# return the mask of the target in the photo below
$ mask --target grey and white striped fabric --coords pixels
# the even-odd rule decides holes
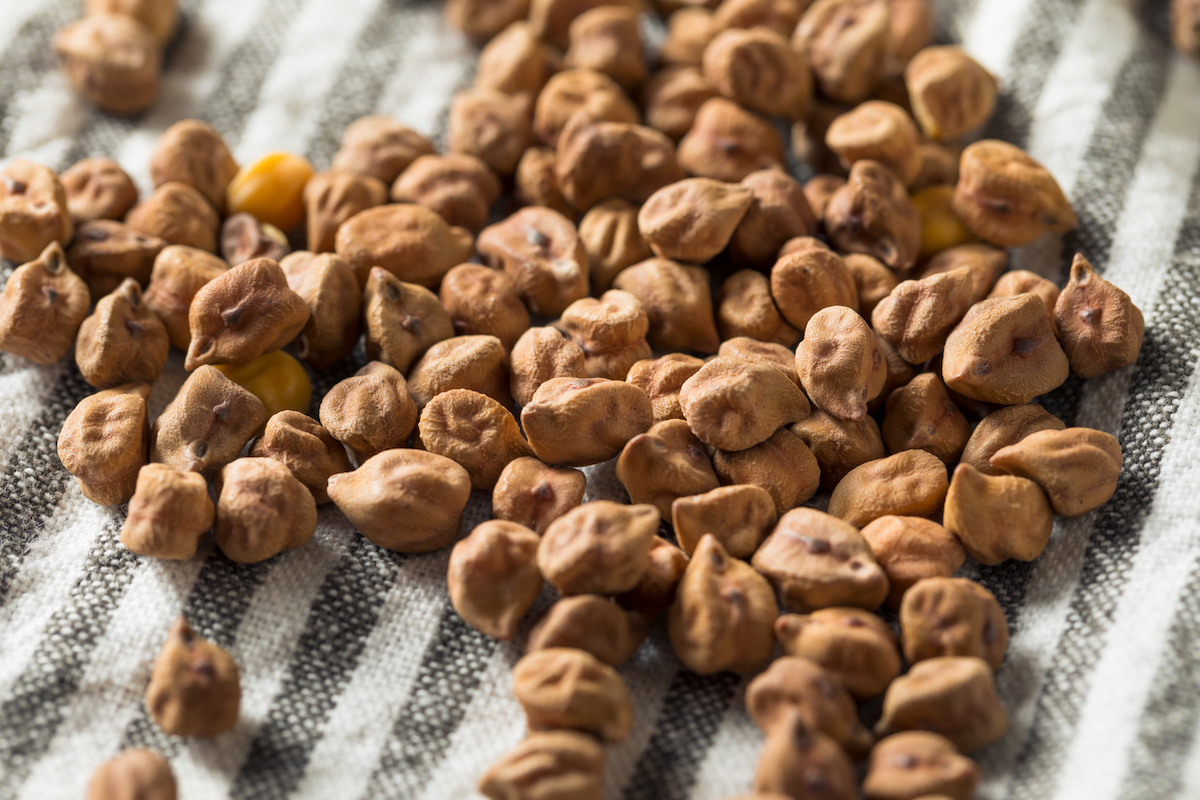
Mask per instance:
[[[117,541],[122,511],[90,505],[58,462],[54,445],[64,417],[89,390],[71,364],[41,367],[0,355],[0,800],[79,798],[94,767],[126,747],[149,746],[170,757],[185,798],[471,798],[479,774],[523,737],[523,720],[507,682],[520,647],[491,640],[466,627],[447,604],[444,553],[408,557],[378,549],[356,534],[336,509],[325,507],[313,543],[258,565],[235,565],[210,546],[189,563],[161,563],[132,556]],[[982,753],[982,798],[1118,800],[1200,798],[1200,370],[1200,66],[1169,51],[1164,0],[937,0],[941,39],[960,42],[1003,80],[1003,97],[987,134],[1023,145],[1057,176],[1078,210],[1082,227],[1063,239],[1047,238],[1014,253],[1013,263],[1060,281],[1077,249],[1131,295],[1148,320],[1145,345],[1138,365],[1088,382],[1073,380],[1044,400],[1063,420],[1114,432],[1125,450],[1125,465],[1115,498],[1098,512],[1059,524],[1047,552],[1034,563],[965,568],[1000,597],[1013,631],[997,684],[1012,718],[1008,736]],[[364,113],[383,112],[440,139],[449,96],[472,79],[474,50],[442,23],[438,3],[395,0],[182,0],[184,29],[167,54],[163,95],[154,109],[134,121],[110,118],[79,104],[56,69],[48,43],[55,29],[80,14],[80,0],[0,0],[0,154],[63,168],[82,156],[112,155],[148,190],[148,155],[157,135],[176,119],[199,116],[220,128],[243,163],[276,149],[305,153],[320,169],[328,164],[345,124]],[[741,708],[742,682],[728,674],[704,678],[679,669],[659,629],[624,670],[639,718],[632,738],[610,750],[604,796],[613,800],[714,800],[749,790],[761,739]],[[233,653],[242,671],[243,713],[236,729],[209,741],[165,737],[146,716],[141,695],[169,622],[178,614]],[[150,398],[153,412],[161,410],[183,379],[175,359]],[[589,476],[592,497],[613,492],[611,466]],[[487,498],[474,498],[464,528],[488,516]],[[359,366],[349,362],[318,384],[318,394]]]

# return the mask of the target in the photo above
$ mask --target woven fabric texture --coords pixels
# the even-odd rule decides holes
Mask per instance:
[[[448,553],[408,556],[379,549],[358,535],[335,507],[325,506],[312,543],[257,565],[234,565],[207,542],[195,560],[173,564],[133,556],[117,540],[124,509],[91,505],[58,462],[55,440],[67,414],[90,390],[70,361],[45,368],[0,354],[0,800],[80,798],[93,768],[125,747],[153,747],[171,759],[184,800],[215,798],[467,798],[487,766],[523,738],[524,720],[508,683],[521,643],[498,643],[466,627],[449,605],[445,582]],[[985,135],[1024,146],[1056,175],[1082,219],[1079,230],[1014,251],[1011,263],[1061,282],[1076,250],[1131,295],[1146,317],[1146,343],[1136,366],[1085,382],[1073,378],[1043,401],[1056,416],[1117,434],[1126,459],[1116,495],[1108,505],[1080,519],[1060,521],[1045,555],[1034,562],[963,568],[998,596],[1011,624],[1011,647],[996,684],[1012,720],[1007,736],[978,755],[985,775],[980,798],[1122,800],[1200,797],[1200,447],[1200,65],[1171,53],[1163,0],[935,0],[941,42],[959,42],[1002,79],[1002,97]],[[57,70],[49,43],[55,29],[81,14],[79,0],[0,0],[0,156],[29,158],[61,170],[83,156],[114,156],[148,192],[148,157],[156,137],[173,121],[197,116],[220,129],[243,164],[273,149],[304,153],[320,169],[328,166],[344,126],[362,114],[387,113],[441,142],[450,95],[473,78],[475,50],[442,22],[439,3],[395,0],[182,0],[183,29],[167,51],[162,97],[151,111],[130,120],[105,116],[78,102]],[[679,668],[659,627],[622,672],[634,699],[638,723],[630,740],[609,749],[604,796],[609,800],[717,800],[749,791],[762,739],[742,708],[743,681],[727,673],[703,678]],[[242,715],[235,730],[205,741],[165,737],[147,716],[141,696],[169,624],[182,612],[202,635],[230,650],[242,668]],[[152,414],[161,411],[184,379],[177,354],[150,397]],[[611,464],[590,470],[589,497],[621,497]],[[361,354],[318,380],[317,396],[364,363]],[[465,531],[489,515],[489,498],[476,496],[468,508]]]

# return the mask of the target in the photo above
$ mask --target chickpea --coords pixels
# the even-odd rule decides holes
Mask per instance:
[[[271,416],[283,410],[291,410],[308,413],[312,398],[312,386],[307,373],[297,359],[282,351],[275,351],[261,356],[245,364],[239,365],[220,364],[215,366],[227,377],[259,398]]]
[[[227,215],[243,212],[250,213],[261,222],[273,225],[285,233],[296,227],[305,219],[304,196],[305,185],[315,172],[311,164],[302,156],[281,152],[274,152],[241,169],[234,177],[226,191]]]

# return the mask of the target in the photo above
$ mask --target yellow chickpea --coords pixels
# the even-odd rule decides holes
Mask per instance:
[[[303,189],[314,173],[312,165],[302,156],[276,151],[239,170],[227,189],[227,215],[242,212],[250,213],[262,222],[273,225],[285,233],[299,225],[304,219]]]
[[[265,406],[269,417],[282,410],[295,410],[307,414],[311,408],[312,386],[304,367],[292,356],[283,351],[275,351],[261,356],[243,365],[218,364],[214,366],[230,379],[258,397]]]
[[[948,185],[933,185],[918,192],[911,198],[921,218],[921,243],[919,253],[919,260],[924,261],[946,249],[973,241],[973,237],[955,213],[953,206],[955,187]]]

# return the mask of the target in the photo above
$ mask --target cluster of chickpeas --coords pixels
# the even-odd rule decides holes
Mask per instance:
[[[399,121],[372,115],[349,125],[330,169],[318,172],[301,156],[277,152],[241,168],[217,130],[191,119],[168,128],[151,157],[152,195],[143,199],[118,163],[89,158],[62,173],[14,160],[0,181],[0,256],[21,263],[0,296],[0,349],[46,365],[72,355],[84,378],[99,390],[70,413],[59,439],[59,458],[94,502],[129,505],[120,541],[145,557],[190,559],[209,530],[230,560],[255,563],[310,541],[320,504],[333,502],[373,544],[411,554],[453,546],[447,583],[454,608],[469,625],[500,639],[513,639],[547,581],[563,596],[532,629],[512,683],[531,734],[481,778],[489,798],[600,798],[605,745],[626,738],[634,708],[618,671],[664,613],[674,653],[690,671],[752,673],[746,708],[767,737],[754,785],[759,798],[858,797],[854,761],[871,758],[862,790],[869,800],[969,799],[979,772],[965,755],[998,740],[1008,724],[991,682],[1008,644],[1004,612],[984,586],[953,576],[969,555],[984,565],[1036,558],[1048,544],[1054,515],[1085,515],[1113,495],[1123,458],[1114,436],[1066,425],[1032,401],[1075,374],[1095,376],[1136,361],[1145,323],[1130,298],[1077,255],[1065,289],[1031,272],[1007,272],[1006,250],[1078,223],[1054,177],[1020,148],[994,140],[962,144],[994,111],[996,80],[960,48],[930,46],[932,19],[926,0],[728,0],[713,6],[660,2],[668,34],[650,62],[636,0],[450,0],[448,18],[484,45],[476,85],[453,98],[446,154]],[[171,631],[146,694],[151,716],[172,735],[218,735],[237,722],[238,678],[233,661],[180,620]],[[126,797],[133,786],[175,787],[167,764],[152,753],[132,752],[101,768],[93,784],[94,798]],[[186,382],[153,421],[145,402],[173,347],[185,352]],[[342,363],[362,341],[371,363],[324,395],[313,419],[310,375]],[[585,467],[612,460],[631,503],[585,502]],[[471,491],[491,493],[493,518],[457,540]],[[817,175],[802,186],[787,171],[781,123]],[[871,732],[860,722],[857,703],[883,694],[882,716]],[[287,236],[302,227],[308,250],[290,253]],[[874,611],[898,611],[900,636]]]

